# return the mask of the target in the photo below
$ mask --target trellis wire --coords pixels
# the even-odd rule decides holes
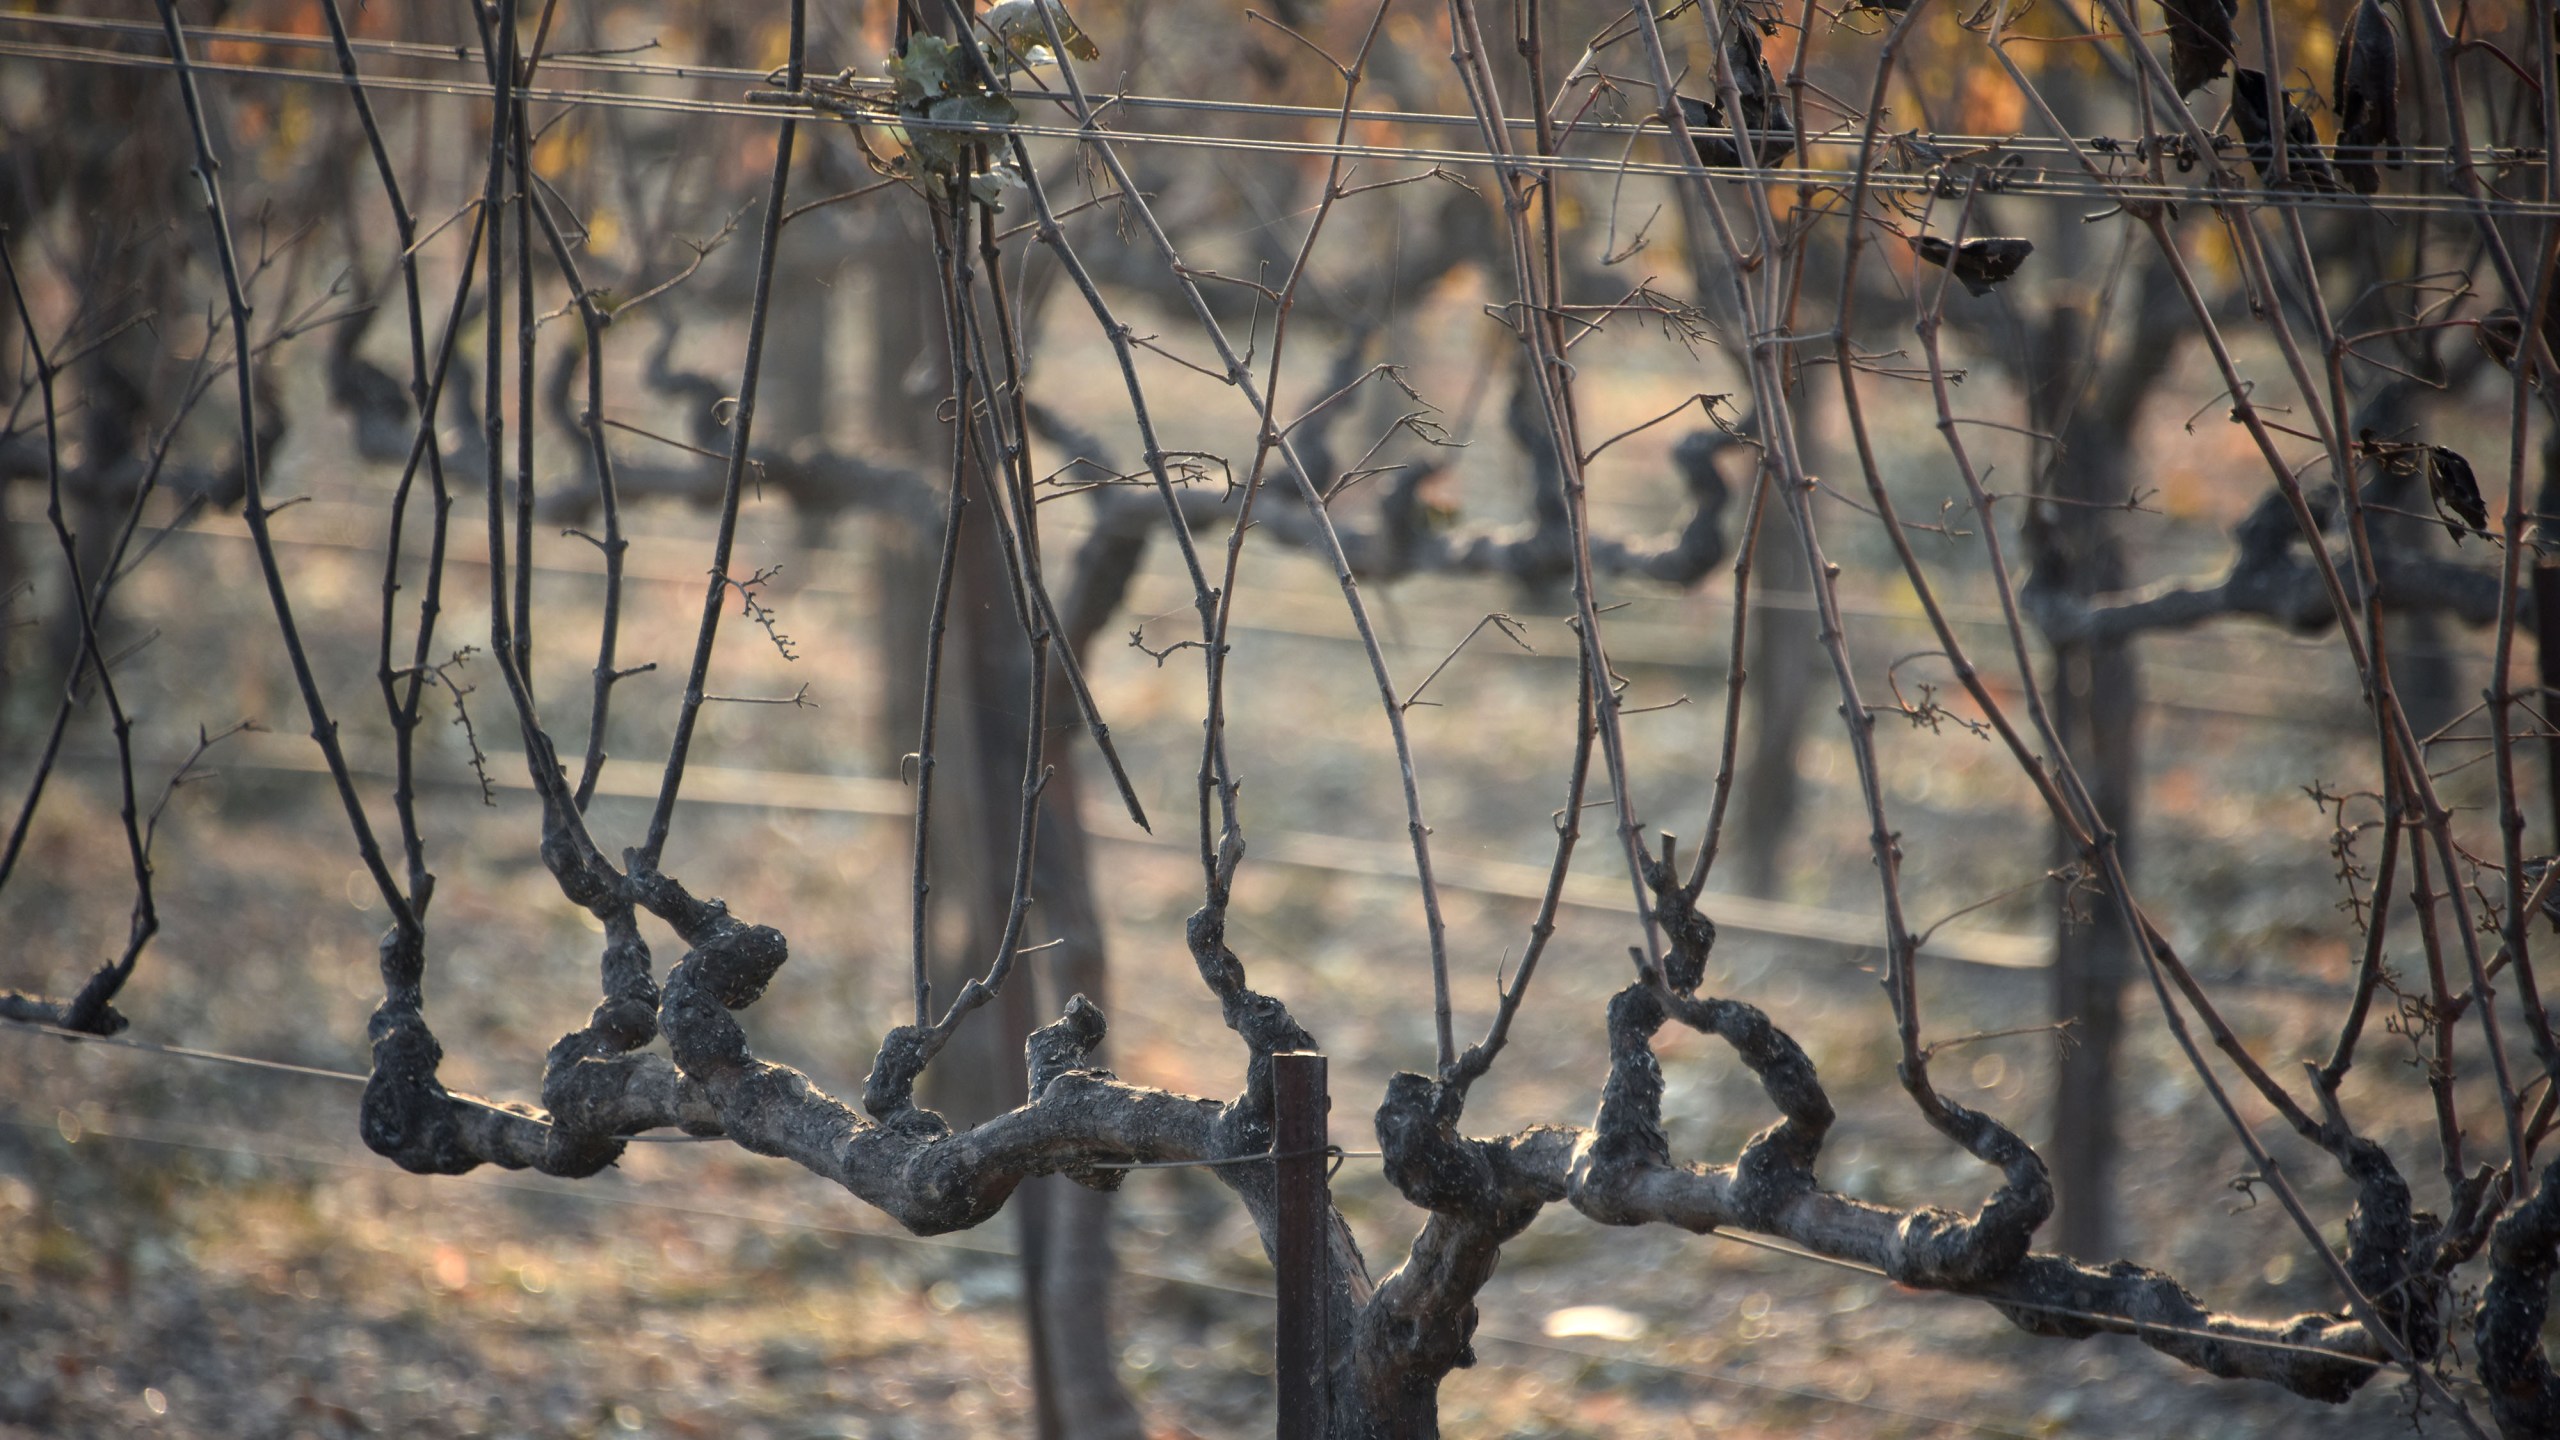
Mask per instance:
[[[2056,172],[2021,167],[2002,171],[1996,193],[2026,198],[2106,203],[2246,204],[2279,208],[2402,214],[2473,213],[2474,201],[2449,194],[2340,195],[2321,192],[2256,189],[2221,192],[2136,179],[2098,180],[2076,170]],[[1227,153],[1358,159],[1472,169],[1489,164],[1482,150],[1122,130],[1108,132],[1114,142]],[[809,109],[747,99],[724,100],[526,86],[517,90],[528,102],[566,107],[774,120],[807,116]],[[906,129],[1079,141],[1089,134],[1078,126],[1019,121],[1000,126],[932,122],[918,117],[817,105],[817,114]],[[1915,133],[1905,138],[1954,161],[2034,152],[2059,158],[2089,141]],[[1678,178],[1697,168],[1683,163],[1587,156],[1522,154],[1505,163],[1560,174]],[[168,68],[166,56],[0,40],[0,57],[145,69]],[[1154,107],[1207,113],[1336,118],[1340,112],[1167,97],[1114,97],[1113,108]],[[472,99],[493,98],[494,90],[484,81],[367,75],[370,90]],[[204,59],[191,62],[197,71],[342,86],[343,76],[314,69]],[[1945,177],[1934,171],[1878,172],[1868,178],[1869,189],[1924,196],[1941,190]],[[1782,183],[1840,188],[1858,181],[1855,170],[1768,168],[1759,173]],[[1362,113],[1382,123],[1445,125],[1472,120],[1429,112],[1378,111]],[[2501,198],[2501,211],[2519,216],[2560,218],[2560,202]],[[1648,127],[1593,123],[1579,128],[1599,138],[1637,134]],[[1737,167],[1709,167],[1710,173],[1739,181],[1753,172]],[[1042,92],[1013,92],[1015,100],[1056,100]],[[1806,146],[1843,143],[1808,134]],[[472,52],[443,51],[438,58],[466,59]],[[690,77],[705,73],[692,67],[673,67]]]
[[[664,80],[719,80],[760,87],[770,79],[768,72],[734,66],[629,60],[610,55],[545,54],[543,69],[625,74]],[[1331,122],[1346,114],[1340,107],[1124,93],[1101,96],[1106,109],[1142,108]],[[2065,140],[2039,136],[1915,130],[1898,137],[1955,152],[1990,150],[2066,155],[2100,137],[2086,136]],[[476,46],[407,41],[351,39],[352,50],[425,63],[458,65],[475,74],[485,69],[485,57]],[[190,28],[189,33],[206,41],[326,50],[333,44],[327,37],[284,31],[208,26]],[[0,23],[158,37],[157,25],[92,17],[0,13]],[[1346,113],[1355,121],[1426,125],[1473,130],[1478,126],[1473,116],[1454,112],[1391,110],[1354,107]],[[1659,130],[1652,126],[1584,119],[1571,126],[1572,134],[1616,138]],[[2500,146],[2474,146],[2474,159],[2493,164],[2534,160],[2540,152]],[[2396,147],[2401,159],[2421,164],[2442,162],[2449,154],[2446,146],[2417,144]],[[343,83],[337,72],[283,67],[243,67],[244,73],[287,74]],[[850,87],[876,87],[886,94],[894,83],[886,78],[846,75],[830,83]],[[1008,91],[1009,99],[1066,103],[1066,96],[1042,89]],[[1838,135],[1808,134],[1806,143],[1855,145],[1857,134],[1845,130]],[[1508,129],[1534,130],[1534,117],[1506,117]],[[736,113],[769,114],[771,106],[750,101]],[[398,78],[368,74],[367,86]],[[105,58],[119,52],[83,52]]]
[[[297,1063],[159,1043],[120,1035],[100,1035],[9,1018],[0,1018],[0,1028],[72,1043],[98,1044],[142,1053],[362,1085],[370,1083],[369,1075]],[[480,1098],[456,1093],[449,1097],[467,1105],[549,1127],[549,1121]],[[620,1140],[643,1143],[698,1143],[727,1139],[723,1136],[637,1134],[614,1137]]]

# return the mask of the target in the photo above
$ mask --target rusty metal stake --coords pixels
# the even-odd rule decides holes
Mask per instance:
[[[1325,1300],[1329,1273],[1327,1232],[1330,1208],[1326,1158],[1328,1097],[1325,1055],[1311,1052],[1285,1052],[1272,1055],[1275,1157],[1277,1222],[1277,1433],[1281,1440],[1320,1440],[1326,1431],[1328,1391]]]

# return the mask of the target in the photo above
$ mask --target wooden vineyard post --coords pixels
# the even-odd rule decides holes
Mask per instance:
[[[1327,1369],[1325,1299],[1327,1291],[1329,1202],[1326,1056],[1311,1051],[1273,1054],[1274,1138],[1277,1212],[1277,1433],[1281,1440],[1318,1440],[1326,1431]]]

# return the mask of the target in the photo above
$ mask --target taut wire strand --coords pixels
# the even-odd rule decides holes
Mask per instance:
[[[2092,203],[2248,204],[2281,208],[2399,214],[2468,213],[2468,201],[2440,194],[2345,195],[2311,191],[2255,189],[2229,193],[2135,179],[2097,180],[2073,170],[2003,169],[1997,193],[2012,197]],[[527,103],[566,107],[769,120],[803,119],[814,112],[848,120],[893,123],[885,107],[876,113],[816,96],[811,105],[780,103],[782,91],[756,90],[775,101],[633,94],[613,91],[526,86],[520,90]],[[1114,142],[1227,153],[1336,158],[1482,170],[1489,165],[1481,149],[1225,136],[1189,132],[1113,130]],[[2066,156],[2075,141],[1916,131],[1902,138],[1952,164],[2016,155]],[[1522,152],[1504,163],[1555,174],[1675,178],[1694,173],[1695,165],[1591,155],[1539,155]],[[1311,120],[1339,118],[1339,110],[1133,95],[1112,97],[1112,107]],[[0,41],[0,57],[147,69],[168,68],[165,56],[16,41]],[[893,122],[906,129],[1072,141],[1086,138],[1080,126],[1022,121],[983,127],[898,115]],[[483,100],[495,93],[486,81],[376,75],[366,77],[371,90]],[[344,79],[331,70],[204,59],[190,62],[198,72],[341,86]],[[1869,190],[1923,197],[1938,190],[1946,177],[1934,169],[1871,174]],[[1389,125],[1473,126],[1471,118],[1434,112],[1356,111],[1353,118]],[[1808,185],[1846,189],[1859,178],[1852,170],[1808,167],[1788,174]],[[2560,201],[2503,200],[2502,209],[2519,217],[2560,218]],[[672,66],[640,73],[691,79],[763,79],[704,67]],[[1623,138],[1651,127],[1587,123],[1579,128],[1597,139]],[[421,46],[423,59],[454,63],[474,54]],[[1803,136],[1806,147],[1847,148],[1849,137]],[[1014,101],[1059,102],[1063,97],[1039,91],[1014,91]],[[2530,152],[2508,150],[2479,157],[2491,162],[2534,159]],[[1707,167],[1714,176],[1741,180],[1743,169]],[[269,43],[295,43],[306,37],[275,35]],[[40,17],[6,15],[0,21],[26,22]],[[1505,124],[1523,128],[1535,122],[1513,117]]]

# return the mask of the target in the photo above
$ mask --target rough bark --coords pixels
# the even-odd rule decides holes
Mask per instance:
[[[2474,1316],[2482,1380],[2490,1391],[2492,1412],[2509,1440],[2541,1440],[2560,1435],[2560,1380],[2543,1349],[2542,1339],[2555,1273],[2560,1273],[2560,1161],[2545,1168],[2534,1193],[2494,1227],[2490,1244],[2492,1276]]]

